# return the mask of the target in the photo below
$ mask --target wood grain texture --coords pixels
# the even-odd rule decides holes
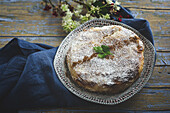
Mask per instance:
[[[159,113],[166,112],[170,112],[170,107],[169,109],[170,103],[170,0],[119,0],[123,6],[129,8],[132,12],[135,18],[142,18],[148,20],[150,24],[153,33],[156,51],[157,51],[157,57],[155,67],[152,75],[148,82],[141,91],[134,96],[130,99],[120,104],[113,106],[107,107],[96,105],[96,107],[66,108],[61,108],[50,110],[45,110],[41,109],[41,111],[33,110],[33,112],[40,113],[46,113],[61,112],[66,113],[71,112],[75,113],[88,112],[112,112],[114,111],[119,113],[123,113],[130,112],[128,113],[141,112],[152,112],[154,111]],[[43,7],[40,3],[41,0],[1,0],[0,3],[0,48],[4,46],[11,40],[16,36],[20,39],[34,43],[42,43],[50,45],[54,47],[59,46],[61,42],[67,34],[63,30],[61,25],[61,21],[62,21],[61,17],[57,17],[52,16],[50,11],[43,11]],[[23,112],[27,113],[30,111],[20,111]]]
[[[163,52],[157,52],[156,66],[170,66],[170,52],[165,52],[167,51]]]
[[[144,8],[148,9],[152,10],[150,9],[156,10],[154,9],[165,10],[170,9],[170,4],[169,6],[170,2],[169,0],[118,0],[122,2],[120,3],[125,7],[138,8],[142,8],[140,9]]]
[[[167,112],[165,111],[170,110],[169,105],[170,107],[170,67],[168,66],[164,67],[155,67],[153,74],[148,82],[141,91],[134,96],[130,99],[120,104],[112,106],[101,106],[97,104],[95,104],[97,105],[92,107],[88,106],[79,108],[62,108],[54,109],[51,111],[43,109],[40,111],[34,109],[33,111],[38,111],[35,113],[41,113],[43,110],[43,113],[47,113],[49,112],[51,113],[55,111],[60,112],[62,111],[63,112],[69,111],[74,113],[89,112],[112,112],[113,110],[116,112],[123,112],[127,111],[132,112],[134,113],[134,109],[136,111],[140,110],[139,111],[143,110],[148,111],[154,111],[158,110],[162,112]],[[22,111],[23,113],[25,112],[23,111]],[[145,111],[141,111],[143,112]],[[88,111],[89,110],[91,111]]]
[[[54,47],[55,47],[59,46],[62,41],[65,37],[66,36],[55,36],[57,37],[52,36],[48,37],[50,36],[20,36],[16,38],[20,39],[34,43],[42,43],[53,46]],[[170,52],[162,51],[159,52],[157,49],[158,52],[157,53],[156,66],[170,66]],[[8,42],[14,38],[15,37],[7,37],[9,36],[5,37],[1,36],[0,39],[0,47],[1,47],[5,46]],[[159,43],[163,43],[165,41],[162,41],[161,38]]]
[[[92,107],[88,106],[89,107],[85,106],[80,108],[60,108],[62,109],[78,110],[94,110],[100,111],[104,110],[109,111],[117,110],[121,111],[127,110],[131,111],[141,110],[149,110],[147,111],[154,110],[170,110],[169,108],[170,102],[169,103],[170,94],[169,96],[170,90],[170,89],[151,89],[143,88],[140,92],[135,95],[130,99],[124,102],[117,105],[105,106],[97,104],[96,105]]]
[[[17,2],[4,2],[8,0],[4,0],[4,1],[0,2],[0,26],[4,26],[0,28],[1,33],[0,36],[66,36],[67,34],[62,30],[61,21],[61,17],[57,17],[52,16],[50,11],[43,11],[43,6],[39,5],[41,0],[32,1],[34,0],[23,2],[23,0],[14,0]],[[165,50],[170,51],[170,21],[169,22],[170,14],[170,10],[166,9],[167,5],[168,5],[168,1],[162,0],[164,1],[150,0],[152,1],[144,0],[146,1],[141,0],[137,0],[129,1],[121,0],[122,4],[122,6],[126,6],[124,7],[130,6],[129,8],[132,12],[135,17],[138,18],[142,18],[147,19],[150,23],[153,32],[155,43],[156,49],[159,50]],[[166,10],[159,10],[151,9],[153,10],[141,9],[140,7],[145,7],[149,8],[150,6],[154,6],[156,9],[158,6],[163,9],[165,8]],[[133,7],[140,6],[138,9],[137,9]]]
[[[33,43],[41,43],[49,45],[55,47],[59,46],[62,41],[65,37],[61,36],[53,37],[55,36],[49,36],[51,37],[47,36],[49,37],[45,36],[24,36],[12,37],[14,36],[10,37],[9,36],[5,37],[2,37],[1,35],[0,40],[0,48],[3,47],[10,41],[14,38],[23,39],[21,40],[27,41]]]
[[[0,27],[1,35],[2,36],[40,36],[44,35],[49,36],[65,36],[66,34],[63,30],[61,24],[61,18],[57,18],[52,15],[50,11],[43,11],[43,7],[45,7],[40,4],[40,0],[38,2],[31,0],[33,1],[28,1],[24,2],[20,1],[16,2],[1,2],[0,5],[0,26],[4,26],[2,27]]]
[[[156,49],[159,51],[170,51],[170,1],[168,0],[131,0],[125,1],[127,0],[121,0],[122,4],[122,6],[129,8],[132,12],[132,13],[136,18],[140,18],[148,20],[150,24],[153,33]]]
[[[1,10],[0,17],[0,23],[3,27],[0,28],[2,37],[3,36],[12,36],[10,35],[16,36],[18,35],[23,36],[27,35],[40,36],[44,35],[49,36],[64,36],[67,34],[62,30],[61,23],[61,18],[57,18],[53,16],[52,16],[50,11],[43,11],[43,6],[39,5],[41,0],[37,0],[33,2],[33,0],[24,2],[21,2],[24,0],[17,0],[17,2],[1,2],[0,7],[0,12]],[[119,0],[122,2],[122,6],[129,7],[135,17],[147,19],[150,23],[154,36],[161,37],[168,37],[169,35],[169,24],[170,26],[169,20],[170,14],[169,16],[170,10],[166,8],[169,6],[169,2],[165,0],[161,1],[155,0],[132,0],[134,1]],[[167,10],[160,10],[156,11],[157,6],[158,7],[159,7]],[[147,10],[152,6],[156,9],[149,10]],[[142,9],[141,7],[147,7],[148,9]],[[138,9],[137,9],[133,7],[138,7]],[[3,0],[6,1],[8,0]]]
[[[152,75],[148,82],[145,86],[144,88],[148,88],[150,89],[154,88],[155,90],[155,88],[160,89],[170,89],[170,66],[162,66],[158,67],[155,67]]]

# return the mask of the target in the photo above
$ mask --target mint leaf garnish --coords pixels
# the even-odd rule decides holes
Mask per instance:
[[[100,47],[93,47],[93,49],[94,49],[96,53],[104,53],[103,49]]]
[[[108,55],[114,55],[110,52],[110,48],[109,47],[105,45],[101,45],[101,48],[100,46],[96,47],[93,47],[93,49],[94,49],[97,54],[98,52],[98,57],[100,58],[104,58]]]
[[[105,58],[106,56],[106,54],[98,54],[98,57],[101,58]]]
[[[105,45],[101,45],[102,48],[104,52],[106,52],[110,51],[108,46]]]

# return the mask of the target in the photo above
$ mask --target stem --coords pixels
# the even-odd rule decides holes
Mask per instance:
[[[99,7],[102,8],[107,7],[108,4],[104,4],[106,5]]]
[[[71,8],[71,6],[67,1],[63,1],[70,6]]]
[[[90,8],[88,5],[76,0],[72,0],[75,2],[81,5],[83,5],[88,8]]]
[[[55,7],[55,5],[50,1],[52,0],[49,0],[49,2],[54,9]]]

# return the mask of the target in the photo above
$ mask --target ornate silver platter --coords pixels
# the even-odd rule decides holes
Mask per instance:
[[[54,59],[54,67],[58,77],[65,87],[74,94],[83,99],[93,102],[97,103],[102,104],[112,105],[120,103],[128,99],[142,89],[149,79],[152,74],[154,66],[155,54],[155,50],[153,46],[148,39],[147,39],[143,36],[136,30],[124,24],[114,21],[110,20],[98,19],[94,19],[83,24],[77,28],[73,31],[68,34],[68,35],[63,41],[58,49]],[[104,26],[108,26],[109,25],[120,25],[126,28],[131,30],[137,34],[141,39],[143,42],[145,47],[144,56],[144,67],[140,77],[133,85],[123,92],[116,94],[111,95],[109,94],[105,94],[90,92],[82,88],[77,86],[67,75],[67,68],[65,62],[66,55],[69,48],[69,44],[70,40],[72,40],[76,34],[84,30],[84,29],[88,29],[92,27]]]

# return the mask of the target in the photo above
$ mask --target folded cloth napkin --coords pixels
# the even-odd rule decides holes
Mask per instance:
[[[79,98],[67,90],[63,85],[58,78],[54,69],[53,64],[54,57],[58,47],[52,47],[47,45],[34,43],[30,43],[16,38],[14,38],[4,47],[0,49],[0,112],[17,112],[17,110],[30,109],[42,109],[49,108],[47,109],[66,107],[82,107],[90,105],[91,106],[101,106],[98,104],[92,103]],[[122,23],[129,25],[137,30],[149,40],[150,40],[152,44],[154,43],[152,33],[148,21],[141,19],[135,19],[131,16],[131,18],[122,18]],[[131,15],[130,12],[123,7],[121,13],[126,17],[126,15]],[[108,105],[104,107],[109,107]]]

